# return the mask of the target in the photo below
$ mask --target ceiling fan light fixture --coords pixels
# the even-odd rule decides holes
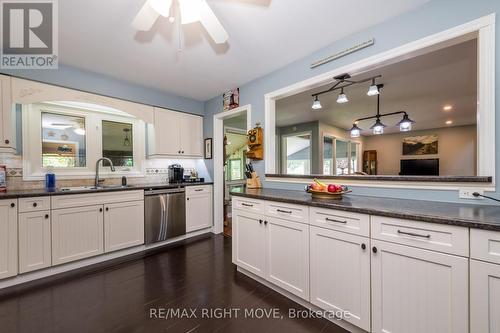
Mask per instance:
[[[337,103],[341,104],[346,103],[349,101],[346,95],[347,94],[344,94],[343,88],[341,88],[341,92],[338,97],[337,99]]]
[[[398,125],[401,132],[411,131],[412,127],[412,123],[413,124],[416,122],[409,118],[407,114],[404,114],[403,119],[396,125]]]
[[[318,96],[315,96],[315,99],[312,105],[312,109],[317,110],[323,109],[322,108],[322,106],[319,100]]]
[[[169,17],[172,3],[172,0],[148,0],[150,7],[153,9],[162,16],[167,17]]]
[[[358,127],[356,123],[355,122],[350,130],[350,135],[352,138],[356,138],[360,136],[361,128]]]
[[[85,129],[81,128],[76,128],[73,130],[75,134],[82,136],[84,136],[86,132]]]
[[[203,0],[179,0],[180,9],[181,13],[181,24],[188,24],[200,21],[201,19],[200,8]]]

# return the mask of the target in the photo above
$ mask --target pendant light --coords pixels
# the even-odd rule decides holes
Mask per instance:
[[[358,127],[356,123],[355,122],[350,130],[350,135],[352,138],[356,138],[360,136],[361,128]]]
[[[387,126],[381,122],[379,118],[378,117],[374,125],[369,128],[373,130],[373,134],[378,135],[383,134],[384,130],[384,128]]]
[[[319,100],[318,96],[315,96],[315,99],[312,105],[312,109],[316,110],[320,110],[322,107],[322,106]]]
[[[367,93],[368,96],[374,96],[379,94],[380,93],[379,90],[378,85],[375,84],[375,79],[372,79],[372,83]]]
[[[123,130],[125,134],[125,136],[123,144],[125,146],[129,146],[131,145],[129,137],[128,137],[130,130],[129,128],[124,128]]]
[[[412,120],[411,120],[407,114],[405,113],[402,120],[396,125],[399,126],[400,131],[403,132],[410,131],[412,128],[412,124],[416,122]]]
[[[340,94],[339,94],[336,102],[340,104],[347,103],[349,101],[347,97],[344,93],[343,88],[341,88],[341,90]]]

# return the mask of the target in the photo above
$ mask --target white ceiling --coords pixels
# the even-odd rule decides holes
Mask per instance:
[[[413,130],[419,130],[472,124],[476,124],[477,58],[476,38],[468,41],[382,67],[355,77],[352,79],[361,79],[381,74],[382,78],[377,81],[385,85],[380,96],[380,113],[387,113],[403,110],[417,123],[413,125]],[[375,115],[377,98],[365,95],[371,82],[367,82],[345,89],[350,102],[343,104],[336,103],[338,91],[324,94],[319,97],[323,108],[317,111],[311,109],[313,99],[311,93],[322,91],[332,86],[331,84],[277,101],[276,122],[278,126],[284,126],[319,120],[324,123],[348,130],[355,119]],[[395,126],[402,116],[389,116],[381,119],[387,126],[385,133],[399,132]],[[375,120],[361,121],[358,126],[363,129],[362,135],[371,135],[369,128]],[[446,111],[442,109],[446,105],[452,105],[452,110]],[[445,125],[448,120],[453,121],[452,125]]]
[[[286,65],[330,44],[334,41],[415,8],[429,0],[349,0],[208,0],[209,4],[229,34],[229,42],[221,46],[216,46],[198,22],[182,27],[183,51],[178,53],[178,34],[174,25],[165,18],[159,19],[150,32],[137,32],[129,25],[146,0],[59,0],[59,50],[61,63],[103,74],[123,80],[203,101],[215,96],[229,88],[236,87]]]

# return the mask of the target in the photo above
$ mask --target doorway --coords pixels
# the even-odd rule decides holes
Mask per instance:
[[[227,236],[231,236],[231,197],[230,192],[233,188],[244,186],[246,182],[244,174],[246,159],[245,153],[246,149],[246,131],[251,128],[251,105],[245,105],[232,110],[227,111],[214,115],[214,143],[213,147],[214,159],[214,233],[219,233],[223,232]]]

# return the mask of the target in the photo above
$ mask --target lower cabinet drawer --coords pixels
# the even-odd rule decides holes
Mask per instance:
[[[309,207],[307,206],[291,204],[268,201],[265,205],[265,213],[267,216],[299,222],[304,223],[309,223]]]
[[[486,230],[476,229],[471,229],[470,234],[470,255],[472,259],[476,259],[490,262],[500,264],[500,232]]]
[[[237,209],[253,213],[257,213],[264,214],[265,208],[265,201],[258,200],[254,199],[246,198],[234,197],[233,195],[232,204],[232,209]]]
[[[370,233],[370,217],[369,215],[322,208],[310,207],[310,224],[320,227],[349,233],[369,237]]]
[[[439,224],[376,216],[371,216],[371,234],[372,238],[421,248],[436,251],[468,257],[469,255],[469,232],[468,228],[463,227]]]

